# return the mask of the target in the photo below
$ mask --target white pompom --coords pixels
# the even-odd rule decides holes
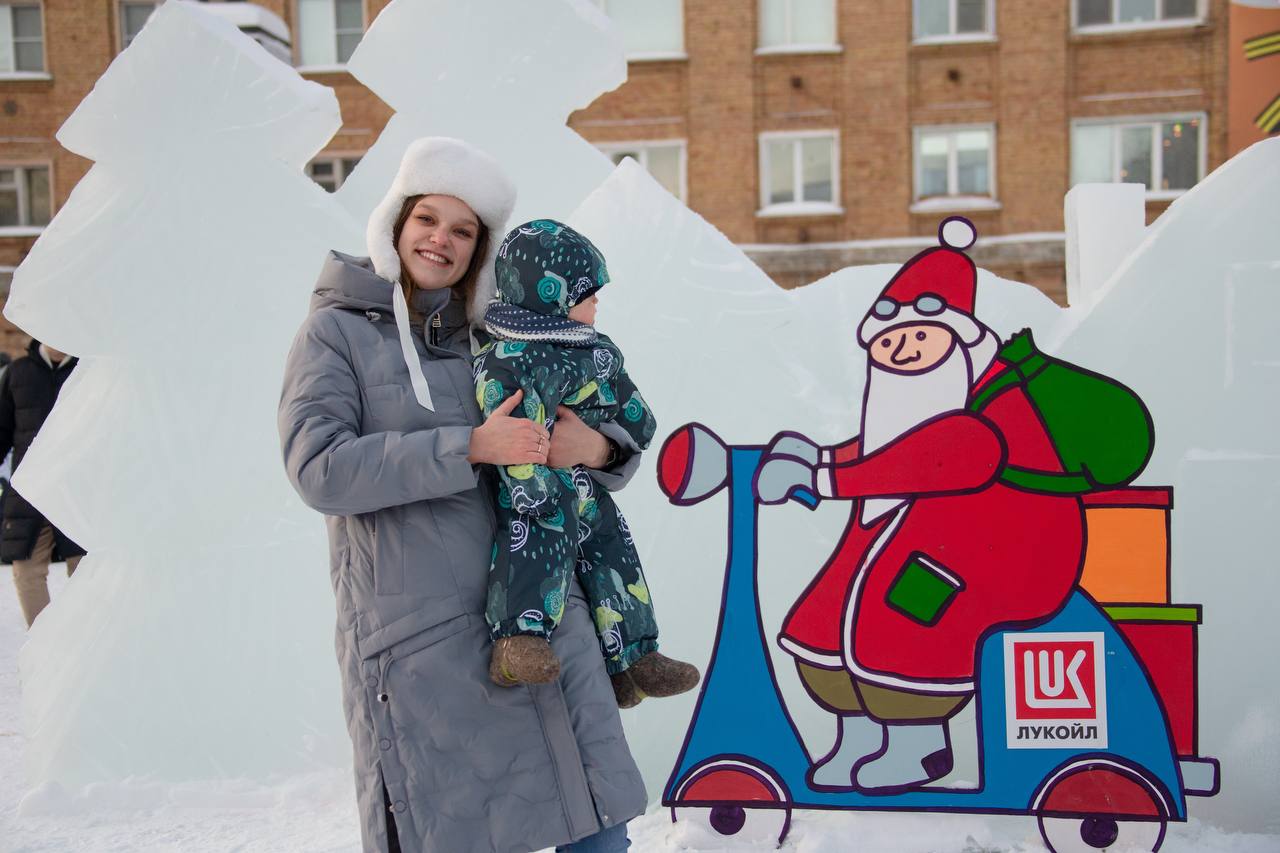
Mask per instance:
[[[976,230],[971,222],[964,217],[954,216],[944,220],[939,227],[939,240],[941,244],[953,249],[963,250],[973,245],[976,240]]]

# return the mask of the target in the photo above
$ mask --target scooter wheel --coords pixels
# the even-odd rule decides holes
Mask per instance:
[[[1157,851],[1163,842],[1168,811],[1164,797],[1141,769],[1114,757],[1095,756],[1065,764],[1049,778],[1033,801],[1043,839],[1052,853],[1094,853],[1098,851]]]
[[[1055,853],[1095,853],[1099,851],[1146,851],[1154,853],[1160,848],[1165,833],[1166,823],[1162,820],[1137,820],[1117,818],[1107,814],[1081,817],[1039,817],[1040,831],[1048,848]]]
[[[789,809],[785,807],[763,808],[728,803],[709,807],[676,807],[672,809],[673,819],[677,825],[678,841],[682,850],[723,850],[728,836],[736,842],[755,843],[772,847],[780,843],[789,827]]]

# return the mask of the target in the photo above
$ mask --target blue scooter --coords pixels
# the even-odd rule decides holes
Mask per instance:
[[[1186,821],[1186,796],[1213,796],[1220,789],[1218,760],[1177,754],[1168,715],[1146,668],[1108,613],[1079,588],[1059,612],[1034,629],[991,630],[979,644],[975,693],[980,777],[975,787],[953,788],[930,785],[887,794],[815,789],[806,778],[813,762],[783,701],[766,644],[758,598],[756,506],[752,480],[763,456],[763,447],[727,446],[710,430],[694,422],[674,432],[664,444],[659,457],[659,485],[676,505],[692,505],[729,489],[729,553],[715,644],[691,723],[662,800],[676,819],[701,821],[714,835],[785,839],[795,809],[830,809],[1035,815],[1048,849],[1060,853],[1120,849],[1159,850],[1168,821]],[[1016,642],[1051,641],[1066,636],[1097,643],[1097,679],[1104,680],[1107,700],[1093,731],[1068,725],[1025,723],[1009,719]],[[792,498],[814,509],[819,499],[802,491]],[[1199,622],[1199,607],[1183,607],[1189,618]]]

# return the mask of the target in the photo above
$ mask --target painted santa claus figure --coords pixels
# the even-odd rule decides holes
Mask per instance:
[[[829,753],[812,764],[809,782],[820,789],[894,793],[938,779],[953,769],[948,722],[973,696],[975,659],[979,641],[992,627],[1038,624],[1063,606],[1079,578],[1083,556],[1083,508],[1078,496],[1022,490],[1004,473],[1013,470],[1061,474],[1062,462],[1022,384],[997,381],[1011,369],[999,356],[1000,339],[975,316],[976,269],[965,251],[977,237],[971,222],[954,216],[939,226],[940,245],[917,254],[890,281],[856,332],[868,358],[861,435],[835,447],[820,447],[801,436],[783,433],[769,446],[755,486],[762,503],[780,503],[800,488],[853,503],[851,518],[834,553],[791,609],[777,640],[796,660],[802,682],[814,701],[837,716],[836,742]]]

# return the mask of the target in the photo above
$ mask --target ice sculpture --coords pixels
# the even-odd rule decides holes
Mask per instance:
[[[360,229],[301,169],[341,124],[336,99],[328,88],[304,81],[230,24],[182,3],[164,4],[61,129],[58,140],[95,164],[17,272],[5,314],[31,334],[83,358],[15,479],[19,489],[92,553],[58,605],[38,622],[22,655],[28,774],[33,781],[81,782],[143,774],[167,778],[266,774],[341,760],[346,753],[335,671],[331,661],[332,603],[315,515],[299,504],[281,473],[273,416],[289,335],[305,308],[309,284],[330,244],[357,248]]]
[[[347,68],[396,111],[377,141],[336,196],[362,222],[384,194],[408,142],[425,135],[448,135],[469,140],[495,157],[518,180],[520,192],[512,223],[539,217],[563,218],[610,173],[610,160],[566,126],[568,116],[626,80],[626,66],[618,34],[593,0],[560,0],[552,4],[502,2],[498,0],[456,3],[432,2],[393,2],[374,20]]]
[[[1280,307],[1280,245],[1275,232],[1274,197],[1280,190],[1280,139],[1270,139],[1244,150],[1175,202],[1145,233],[1142,241],[1101,288],[1090,311],[1067,311],[1054,349],[1067,359],[1095,355],[1114,367],[1113,376],[1140,390],[1158,427],[1154,454],[1141,482],[1173,485],[1176,503],[1172,516],[1173,600],[1203,602],[1204,622],[1200,636],[1200,707],[1201,749],[1223,761],[1223,794],[1198,806],[1195,813],[1229,826],[1276,832],[1280,827],[1272,805],[1280,796],[1280,739],[1280,690],[1259,652],[1276,646],[1278,632],[1273,604],[1280,597],[1275,522],[1280,495],[1280,362],[1274,351]],[[1142,208],[1133,204],[1127,216],[1141,220]]]
[[[630,163],[610,174],[609,161],[564,126],[565,117],[625,78],[620,41],[589,0],[536,4],[507,0],[395,0],[372,25],[349,68],[398,113],[337,196],[327,196],[303,176],[301,167],[339,125],[333,95],[272,60],[242,34],[181,3],[165,3],[59,134],[63,143],[96,163],[16,275],[7,315],[34,334],[84,360],[15,482],[91,553],[65,595],[40,620],[23,655],[30,780],[77,783],[144,774],[174,779],[279,773],[347,761],[329,636],[333,612],[320,519],[297,502],[281,475],[273,421],[280,367],[326,248],[361,251],[363,218],[383,191],[408,140],[430,132],[463,136],[503,160],[521,187],[517,217],[562,216],[602,247],[616,283],[603,296],[599,325],[617,339],[666,430],[701,418],[734,443],[762,443],[784,427],[832,442],[855,431],[864,367],[852,332],[895,268],[885,265],[844,270],[798,292],[781,292],[734,246]],[[1278,178],[1276,142],[1248,151],[1174,204],[1086,311],[1064,313],[1033,289],[980,272],[977,309],[1002,336],[1030,325],[1047,349],[1111,368],[1150,403],[1162,428],[1150,476],[1180,489],[1174,544],[1182,598],[1206,602],[1204,751],[1223,756],[1227,789],[1203,811],[1239,828],[1260,828],[1279,791],[1274,772],[1280,702],[1240,650],[1275,646],[1277,627],[1265,610],[1276,592],[1265,515],[1276,503],[1274,359],[1264,345],[1275,315],[1277,256],[1263,226]],[[651,464],[619,500],[634,521],[668,645],[681,657],[704,660],[714,632],[724,557],[723,506],[674,510],[657,491]],[[773,632],[848,518],[838,506],[781,508],[761,522],[763,622]],[[694,700],[645,704],[625,718],[655,799],[669,771]],[[796,717],[805,736],[821,739],[822,717],[815,710]],[[794,678],[780,685],[785,695],[804,690]]]

